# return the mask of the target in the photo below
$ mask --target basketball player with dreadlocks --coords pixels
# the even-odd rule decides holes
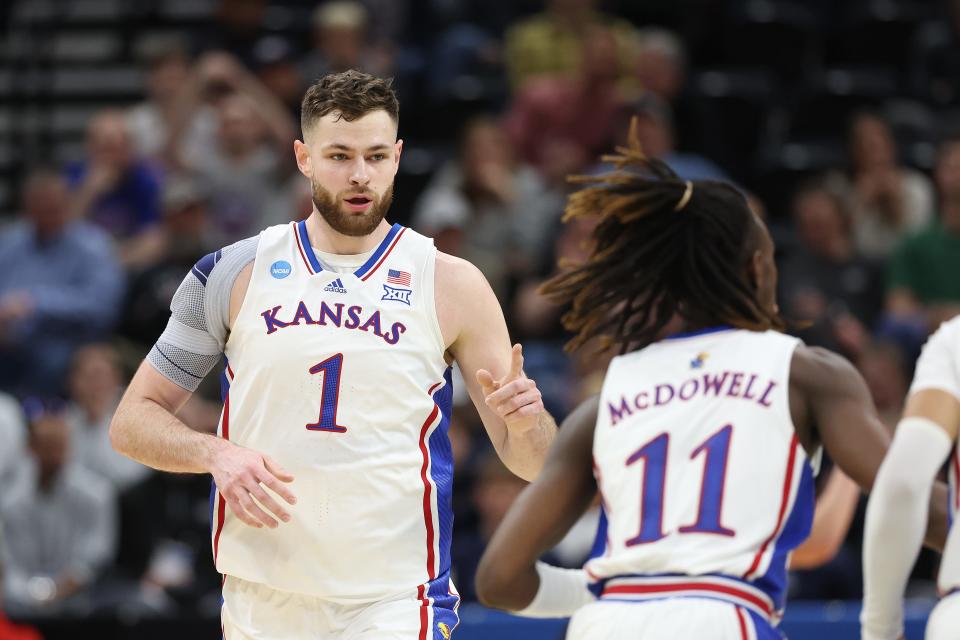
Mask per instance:
[[[545,294],[572,307],[563,320],[575,335],[571,349],[596,341],[621,353],[610,364],[600,396],[581,405],[562,426],[541,474],[517,500],[487,549],[477,573],[477,594],[489,605],[534,617],[572,617],[568,639],[670,638],[755,639],[781,638],[776,627],[785,605],[787,556],[809,534],[814,508],[814,470],[821,444],[843,471],[868,491],[889,443],[862,378],[845,359],[782,334],[775,297],[776,271],[772,238],[737,190],[721,181],[682,181],[663,163],[643,155],[633,135],[631,145],[610,158],[620,170],[603,176],[578,179],[589,184],[570,197],[566,217],[598,216],[590,258],[546,283]],[[599,491],[606,516],[597,539],[604,544],[582,571],[552,568],[536,560],[564,536]],[[928,543],[942,547],[946,528],[945,487],[939,486],[931,503]],[[683,333],[657,339],[675,315],[684,322]]]

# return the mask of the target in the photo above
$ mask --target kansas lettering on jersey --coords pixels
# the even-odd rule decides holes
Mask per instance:
[[[814,495],[812,468],[793,428],[788,399],[789,370],[797,340],[777,333],[719,329],[664,340],[639,351],[613,359],[604,382],[594,440],[595,475],[604,502],[604,549],[586,564],[597,593],[604,599],[629,600],[690,596],[722,599],[749,608],[776,624],[784,605],[788,554],[808,535],[812,522]]]
[[[384,332],[380,309],[365,314],[363,307],[358,305],[349,306],[344,311],[344,303],[336,303],[329,305],[324,301],[320,301],[312,314],[304,301],[299,301],[295,311],[287,313],[293,317],[286,323],[277,317],[283,315],[283,305],[278,305],[261,313],[264,320],[267,335],[292,326],[304,326],[311,325],[369,332],[383,340],[386,344],[395,345],[406,330],[406,326],[401,322],[390,323],[386,332]]]
[[[212,545],[218,571],[277,589],[348,603],[377,600],[413,593],[425,602],[442,608],[455,598],[449,580],[450,561],[452,461],[448,432],[452,392],[434,300],[435,250],[431,240],[396,224],[365,265],[348,275],[325,270],[310,247],[304,222],[268,228],[260,236],[249,287],[225,347],[228,387],[219,429],[220,436],[273,457],[296,478],[290,486],[297,498],[290,521],[274,529],[249,527],[231,515],[215,491]],[[406,292],[400,297],[385,294],[389,270],[399,270],[412,275],[407,286],[388,285]],[[457,624],[440,609],[430,608],[431,623]]]

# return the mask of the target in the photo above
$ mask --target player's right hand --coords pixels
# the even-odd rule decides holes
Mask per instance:
[[[216,454],[210,469],[218,490],[229,505],[232,512],[245,524],[258,528],[265,526],[275,529],[279,524],[278,519],[284,522],[290,521],[290,514],[266,489],[293,506],[297,499],[286,485],[295,479],[268,455],[230,443]]]

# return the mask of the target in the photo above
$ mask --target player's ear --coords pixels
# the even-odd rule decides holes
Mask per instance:
[[[395,148],[394,163],[395,164],[394,171],[395,176],[399,167],[399,162],[401,154],[403,147],[403,140],[399,138],[395,144]]]
[[[294,151],[299,171],[305,176],[312,179],[312,168],[311,157],[309,149],[303,141],[295,140],[294,143]]]

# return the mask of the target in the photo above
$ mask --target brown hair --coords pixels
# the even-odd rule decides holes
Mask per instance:
[[[392,86],[392,79],[384,79],[354,70],[349,70],[344,72],[326,75],[310,86],[303,98],[301,106],[301,128],[304,132],[317,120],[330,113],[337,113],[339,118],[349,121],[353,121],[373,111],[385,110],[395,122],[399,120],[399,104]]]
[[[629,148],[618,147],[618,155],[603,157],[619,169],[606,175],[573,177],[572,181],[587,185],[570,196],[564,219],[595,216],[600,220],[592,235],[594,247],[584,264],[568,266],[540,289],[556,303],[573,306],[563,317],[564,327],[576,334],[567,347],[573,349],[599,337],[601,349],[618,348],[620,353],[652,343],[676,313],[694,325],[726,324],[750,330],[780,329],[783,325],[777,314],[762,307],[754,288],[743,275],[743,264],[751,249],[754,219],[743,196],[731,184],[715,181],[684,182],[664,162],[645,155],[639,147],[635,120],[631,127]]]

